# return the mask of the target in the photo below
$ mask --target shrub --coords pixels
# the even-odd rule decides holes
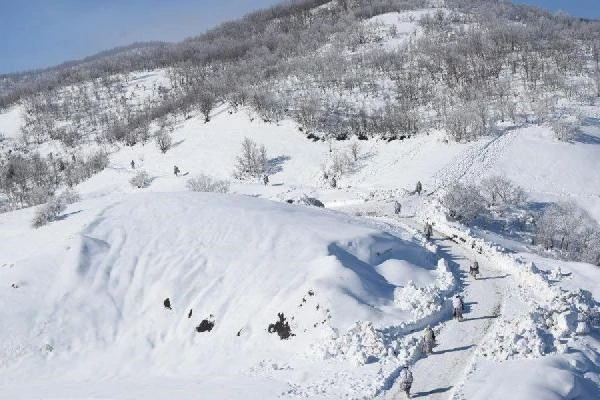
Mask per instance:
[[[151,185],[152,180],[146,171],[140,170],[131,178],[129,182],[133,186],[137,188],[145,188]]]
[[[516,206],[525,202],[526,200],[526,195],[523,189],[517,186],[507,179],[499,176],[493,176],[483,180],[481,183],[481,193],[490,206],[491,205]]]
[[[64,202],[64,204],[68,205],[80,201],[80,195],[75,190],[69,189],[67,189],[61,193],[58,197],[60,200]]]
[[[224,193],[228,193],[230,189],[230,182],[226,180],[218,180],[210,176],[203,174],[199,175],[199,176],[189,179],[186,184],[187,188],[192,191],[197,192],[209,192]]]
[[[569,142],[573,141],[579,129],[579,125],[577,121],[557,120],[552,123],[551,125],[554,132],[555,136],[558,140]]]
[[[578,207],[573,203],[560,203],[548,206],[544,211],[536,222],[537,229],[536,234],[537,242],[547,250],[552,249],[557,251],[568,259],[578,261],[588,262],[596,265],[600,264],[600,230],[596,222],[583,210]]]
[[[480,194],[477,187],[473,185],[465,185],[458,183],[451,186],[447,191],[442,200],[443,205],[447,208],[450,216],[467,223],[473,220],[476,216],[485,211],[485,200]]]
[[[172,144],[172,140],[171,136],[166,133],[162,132],[158,134],[157,134],[155,139],[158,149],[163,153],[165,153],[171,148]]]
[[[32,225],[34,228],[38,228],[49,223],[57,219],[58,216],[66,209],[66,205],[63,199],[59,197],[53,197],[45,204],[37,208],[34,217],[32,221]]]
[[[267,166],[267,160],[266,149],[264,145],[259,145],[247,136],[242,142],[242,153],[237,157],[234,172],[234,177],[238,179],[257,178],[266,172]]]

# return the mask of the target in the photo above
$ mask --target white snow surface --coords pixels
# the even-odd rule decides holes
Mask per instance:
[[[236,381],[250,373],[259,376],[252,385],[265,378],[275,381],[266,397],[272,399],[291,377],[268,377],[269,371],[281,369],[303,375],[302,381],[323,378],[323,371],[313,370],[314,364],[333,358],[328,365],[338,371],[346,367],[372,381],[372,373],[360,371],[360,366],[378,359],[394,360],[402,344],[390,343],[379,330],[417,322],[422,316],[396,306],[396,288],[410,280],[432,287],[448,282],[440,279],[435,256],[416,244],[382,231],[345,214],[309,207],[290,205],[242,196],[189,193],[151,193],[105,197],[73,204],[62,220],[32,232],[29,228],[2,232],[3,240],[14,252],[2,251],[2,281],[18,284],[18,288],[5,287],[0,291],[2,374],[0,386],[12,391],[35,374],[37,385],[54,380],[69,385],[82,380],[101,379],[143,381],[148,375],[178,379],[185,377],[210,381],[226,374]],[[295,335],[287,341],[267,332],[267,325],[276,322],[279,311],[284,313]],[[354,331],[356,321],[369,321],[370,328],[353,333],[359,342],[335,344],[335,337]],[[25,210],[0,216],[2,226],[29,219],[31,212]],[[402,279],[387,280],[381,266],[393,262],[404,270]],[[217,323],[210,333],[197,333],[194,328],[212,313]],[[373,380],[367,387],[353,389],[353,393],[375,394],[383,384]],[[341,352],[323,354],[324,337]],[[222,398],[245,398],[234,391],[222,391]],[[168,296],[173,310],[166,310],[162,303]],[[41,242],[34,251],[26,251],[35,240]],[[65,386],[59,382],[52,391]]]

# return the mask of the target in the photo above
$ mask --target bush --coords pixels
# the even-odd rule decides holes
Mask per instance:
[[[476,216],[485,211],[485,204],[486,202],[479,192],[477,187],[473,185],[465,185],[457,183],[449,188],[442,200],[443,205],[448,209],[448,212],[451,217],[466,223],[471,222]]]
[[[516,206],[526,202],[526,195],[523,189],[515,185],[507,179],[499,176],[493,176],[483,180],[481,183],[481,195],[485,198],[489,205]]]
[[[58,197],[64,204],[68,205],[80,201],[80,195],[75,190],[69,189],[67,189],[61,193]]]
[[[171,136],[166,133],[163,132],[156,135],[155,141],[158,148],[162,153],[165,153],[171,148],[172,144],[172,140]]]
[[[149,187],[152,181],[152,180],[146,171],[140,170],[129,181],[131,185],[137,188],[144,188]]]
[[[58,216],[66,209],[66,205],[63,199],[59,197],[53,197],[45,204],[36,209],[34,217],[32,221],[32,225],[34,228],[38,228],[47,224],[57,219]]]
[[[551,125],[554,132],[555,136],[558,140],[569,142],[573,141],[579,129],[579,125],[577,121],[557,120],[552,123]]]
[[[594,220],[583,210],[579,208],[573,203],[563,203],[561,204],[553,204],[547,207],[536,222],[537,229],[536,234],[537,243],[541,245],[547,250],[552,249],[557,251],[568,259],[578,261],[588,262],[596,265],[600,264],[600,229]]]
[[[212,177],[207,175],[202,174],[198,176],[188,180],[186,185],[189,190],[196,192],[209,192],[224,193],[228,193],[230,189],[230,182],[226,180],[217,180]]]
[[[234,172],[234,177],[238,179],[257,178],[266,172],[267,168],[267,160],[266,149],[264,145],[259,145],[249,138],[245,137],[242,143],[242,153],[237,157]]]

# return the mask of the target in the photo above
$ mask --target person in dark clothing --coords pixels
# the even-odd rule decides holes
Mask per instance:
[[[170,299],[168,298],[166,298],[163,303],[163,304],[166,309],[170,310],[172,309],[171,306]]]

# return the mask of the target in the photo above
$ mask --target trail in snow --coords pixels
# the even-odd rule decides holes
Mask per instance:
[[[444,167],[437,171],[432,177],[435,184],[434,192],[451,184],[459,181],[464,178],[473,178],[482,175],[491,168],[502,155],[505,149],[512,140],[515,130],[512,129],[487,141],[481,141],[475,143],[462,152]]]
[[[462,398],[456,392],[468,372],[478,344],[483,340],[487,332],[496,319],[503,300],[503,293],[512,280],[510,276],[498,272],[486,258],[467,249],[436,232],[434,242],[438,247],[440,255],[446,258],[452,268],[460,277],[465,303],[464,321],[460,322],[453,320],[445,322],[437,333],[437,344],[432,355],[421,359],[412,368],[414,379],[411,398],[443,399]],[[470,264],[476,256],[482,275],[475,281],[468,273]],[[402,399],[405,395],[400,391],[396,383],[384,398],[389,399]],[[412,226],[416,221],[404,219],[403,223]]]

